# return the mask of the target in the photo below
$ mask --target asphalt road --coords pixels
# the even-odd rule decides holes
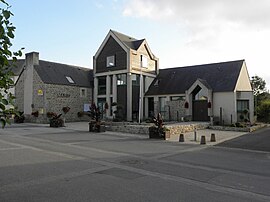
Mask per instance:
[[[59,129],[52,129],[48,127],[36,127],[24,125],[18,125],[0,131],[0,201],[17,201],[21,202],[28,201],[134,201],[185,201],[200,202],[218,201],[227,202],[270,201],[270,152],[265,152],[222,147],[181,144],[182,143],[156,140],[150,140],[146,137],[105,133],[96,134],[83,131],[65,128]]]
[[[234,148],[248,149],[250,150],[263,151],[270,152],[270,128],[268,127],[269,128],[264,128],[259,130],[231,140],[229,140],[219,144],[218,146]]]

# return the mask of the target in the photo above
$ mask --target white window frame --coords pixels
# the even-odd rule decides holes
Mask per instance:
[[[106,67],[114,67],[115,65],[115,57],[113,54],[112,56],[108,56],[106,59]]]

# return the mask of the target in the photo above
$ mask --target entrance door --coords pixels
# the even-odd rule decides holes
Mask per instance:
[[[102,112],[106,109],[105,108],[106,98],[98,98],[97,108],[98,106],[101,113]],[[104,114],[104,113],[102,113],[101,116],[102,119]]]
[[[193,109],[192,107],[193,115],[193,121],[208,121],[210,120],[208,115],[208,111],[207,100],[193,100]]]

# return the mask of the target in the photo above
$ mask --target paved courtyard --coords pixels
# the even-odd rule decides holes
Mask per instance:
[[[149,140],[147,136],[108,132],[102,133],[89,133],[87,123],[67,123],[65,128],[49,128],[48,125],[30,124],[13,125],[0,130],[0,201],[142,201],[244,201],[270,201],[270,152],[209,145],[203,145],[192,143],[192,133],[188,141],[189,134],[184,134],[187,140],[184,144],[174,141]],[[228,137],[225,133],[216,133],[216,138]],[[209,134],[213,131],[198,131],[198,135],[205,133]]]

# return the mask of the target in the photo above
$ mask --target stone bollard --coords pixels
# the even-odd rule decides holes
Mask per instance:
[[[200,144],[203,145],[201,144],[206,144],[206,140],[205,136],[201,136],[201,140]]]
[[[184,134],[180,134],[179,138],[179,142],[184,142]]]
[[[215,134],[213,133],[212,132],[210,142],[216,142]]]

